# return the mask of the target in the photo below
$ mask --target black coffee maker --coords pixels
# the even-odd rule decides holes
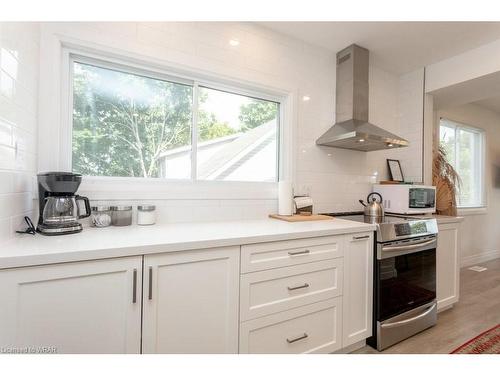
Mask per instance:
[[[39,218],[37,228],[37,232],[46,235],[61,235],[82,232],[82,226],[77,220],[83,218],[90,216],[91,212],[89,199],[75,194],[81,182],[82,178],[80,174],[65,172],[45,172],[37,175],[39,198]],[[81,215],[79,206],[77,201],[84,201],[85,209],[85,213]]]

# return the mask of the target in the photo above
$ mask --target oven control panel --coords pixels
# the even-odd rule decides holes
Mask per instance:
[[[416,221],[414,222],[409,222],[405,223],[397,224],[394,225],[395,232],[397,237],[413,235],[420,234],[424,234],[428,232],[427,226],[425,221]]]

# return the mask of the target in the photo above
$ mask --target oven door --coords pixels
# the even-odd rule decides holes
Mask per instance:
[[[436,297],[436,251],[437,237],[403,244],[389,245],[381,245],[378,250],[376,270],[376,318],[380,322],[405,312],[434,301]]]

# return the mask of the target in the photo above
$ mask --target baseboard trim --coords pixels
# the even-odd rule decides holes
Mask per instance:
[[[443,306],[441,304],[441,308],[438,301],[438,307],[437,312],[440,313],[448,310],[454,307],[454,303]]]
[[[333,354],[348,354],[364,347],[365,345],[366,347],[366,340],[363,340],[356,343],[350,345],[332,353]]]
[[[461,268],[471,266],[491,260],[495,259],[500,258],[500,250],[496,250],[492,251],[484,252],[483,253],[475,255],[464,257],[461,260]]]

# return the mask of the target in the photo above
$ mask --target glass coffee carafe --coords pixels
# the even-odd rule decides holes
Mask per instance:
[[[90,216],[90,204],[88,198],[76,195],[67,195],[65,196],[51,196],[47,197],[43,211],[43,224],[49,226],[65,227],[79,224],[76,220]],[[85,204],[85,214],[81,213],[77,200],[83,200]]]

